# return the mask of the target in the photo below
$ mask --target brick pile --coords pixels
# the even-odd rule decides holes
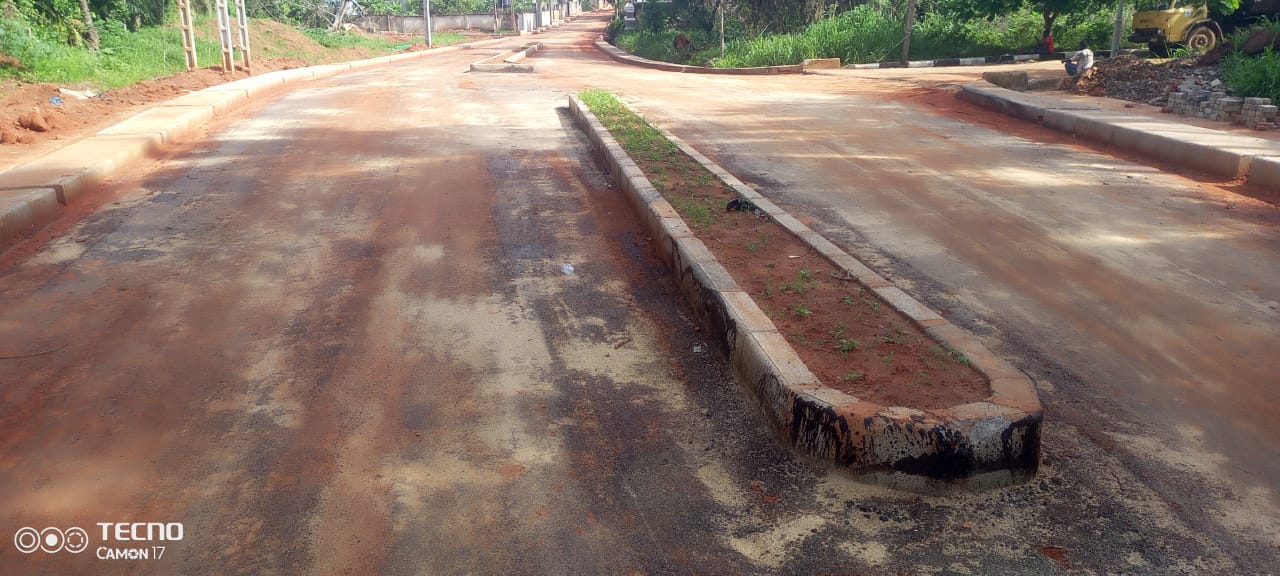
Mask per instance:
[[[1280,107],[1271,103],[1271,98],[1244,98],[1242,108],[1242,122],[1245,126],[1256,129],[1270,129],[1276,127],[1277,116],[1280,111]]]
[[[1195,86],[1183,85],[1178,92],[1170,94],[1163,110],[1181,115],[1239,124],[1259,131],[1276,128],[1278,107],[1272,104],[1270,98],[1241,98],[1229,96],[1224,87],[1215,82],[1206,89]]]

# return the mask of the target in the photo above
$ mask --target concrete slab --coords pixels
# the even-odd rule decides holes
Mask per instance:
[[[230,112],[248,101],[248,95],[246,91],[238,90],[213,92],[213,91],[202,90],[197,92],[193,92],[166,102],[165,106],[207,106],[213,108],[215,115],[222,115]]]
[[[54,217],[59,209],[58,192],[52,188],[31,188],[21,189],[0,190],[0,245],[18,235]]]
[[[100,135],[137,135],[156,134],[160,136],[162,143],[168,144],[187,139],[196,131],[205,125],[216,114],[213,106],[193,106],[185,105],[179,106],[165,105],[148,109],[98,133]]]
[[[1249,183],[1280,192],[1280,155],[1275,156],[1264,156],[1254,157],[1249,177]]]
[[[60,203],[66,204],[92,186],[99,185],[118,171],[135,163],[158,150],[162,142],[159,134],[139,135],[106,135],[96,136],[67,146],[37,160],[0,174],[0,188],[47,187],[58,190]]]
[[[1031,121],[1093,141],[1129,149],[1168,162],[1184,165],[1229,178],[1250,175],[1255,157],[1280,157],[1280,146],[1274,141],[1216,130],[1157,118],[1106,110],[1045,95],[1034,95],[1011,91],[982,82],[964,86],[957,97],[1009,115]],[[1279,189],[1267,175],[1262,177],[1265,187]],[[1267,172],[1271,166],[1263,166],[1262,171]]]

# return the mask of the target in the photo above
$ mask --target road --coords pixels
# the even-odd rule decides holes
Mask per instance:
[[[11,249],[0,272],[0,356],[38,355],[0,360],[0,559],[7,574],[127,573],[520,574],[1263,574],[1280,563],[1272,486],[1276,429],[1259,424],[1276,402],[1265,375],[1280,373],[1264,350],[1275,337],[1275,211],[1155,170],[1062,144],[1044,146],[922,112],[866,91],[865,81],[837,76],[753,79],[661,74],[604,62],[585,42],[604,22],[591,17],[547,35],[533,74],[470,74],[465,66],[499,50],[477,49],[323,80],[244,110],[224,128],[124,177],[91,199],[101,207],[53,224],[54,234]],[[911,494],[879,488],[780,447],[674,299],[671,281],[652,259],[629,206],[610,188],[563,109],[564,96],[586,86],[612,88],[968,328],[1037,378],[1048,407],[1042,474],[1030,484],[980,493]],[[99,560],[98,522],[182,522],[184,533],[159,560]],[[8,546],[8,533],[24,526],[86,527],[93,545],[86,553],[22,554]],[[1249,423],[1257,424],[1250,460],[1235,441]]]

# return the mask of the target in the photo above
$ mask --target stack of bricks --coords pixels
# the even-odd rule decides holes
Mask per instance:
[[[1271,98],[1244,98],[1243,103],[1241,121],[1247,127],[1257,130],[1264,130],[1274,128],[1276,123],[1279,107],[1271,104]]]
[[[1209,90],[1191,88],[1183,86],[1181,91],[1170,94],[1163,109],[1167,112],[1211,120],[1243,124],[1247,127],[1259,130],[1273,129],[1277,121],[1277,106],[1271,104],[1270,98],[1240,98],[1228,96],[1223,89]]]

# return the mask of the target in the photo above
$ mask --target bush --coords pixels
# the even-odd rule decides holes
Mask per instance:
[[[778,35],[767,35],[751,39],[740,39],[728,44],[724,58],[713,59],[714,65],[720,67],[748,67],[795,64],[806,58],[840,57],[843,62],[876,61],[902,39],[903,25],[886,14],[867,5],[862,5],[837,16],[817,22],[798,34]]]
[[[703,30],[668,30],[655,31],[643,30],[636,32],[619,32],[615,39],[615,45],[635,55],[650,59],[683,64],[694,63],[702,64],[707,52],[713,50],[718,54],[718,36]],[[685,34],[693,42],[694,50],[688,53],[682,53],[674,48],[674,39],[681,34]]]
[[[606,42],[614,43],[619,33],[624,30],[625,23],[622,17],[617,17],[605,28],[603,35]]]
[[[1273,103],[1280,102],[1280,54],[1268,48],[1264,53],[1252,57],[1236,52],[1229,54],[1222,64],[1222,77],[1227,86],[1234,94],[1244,97],[1256,97],[1271,98]]]
[[[670,41],[678,31],[660,30],[621,34],[616,44],[643,57],[680,63],[710,61],[717,67],[745,67],[796,64],[807,58],[840,58],[845,64],[899,59],[904,32],[902,15],[884,7],[864,4],[833,17],[818,21],[798,33],[765,35],[744,39],[742,24],[730,22],[725,56],[720,57],[717,50],[701,50],[688,60],[671,49]],[[981,18],[966,20],[938,12],[928,12],[914,25],[910,54],[913,60],[959,57],[991,56],[1014,53],[1032,53],[1037,49],[1043,24],[1041,15],[1032,8],[1023,8],[1011,14],[991,20]],[[1097,46],[1110,45],[1114,14],[1107,8],[1095,12],[1063,15],[1054,29],[1058,46],[1073,47],[1084,39]],[[701,48],[713,46],[714,32],[685,32]]]

